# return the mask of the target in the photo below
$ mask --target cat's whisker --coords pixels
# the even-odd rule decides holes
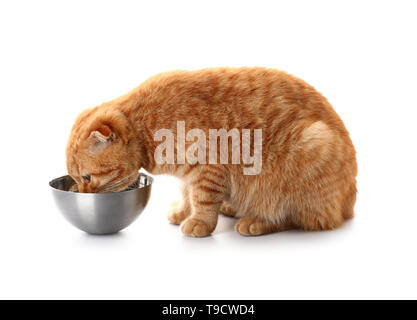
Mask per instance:
[[[136,181],[138,175],[139,174],[135,172],[111,184],[100,186],[97,190],[98,193],[116,192],[121,191],[125,189]]]

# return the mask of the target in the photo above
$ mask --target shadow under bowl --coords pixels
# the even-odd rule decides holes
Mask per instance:
[[[110,234],[115,233],[127,227],[137,218],[147,205],[150,197],[153,180],[150,176],[140,173],[135,187],[122,192],[110,193],[81,193],[69,191],[75,185],[75,181],[68,175],[53,180],[49,183],[56,204],[63,215],[72,225],[90,234]]]

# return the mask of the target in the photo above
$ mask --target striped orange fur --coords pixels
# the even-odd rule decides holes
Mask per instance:
[[[356,197],[356,180],[357,168],[354,148],[344,124],[326,99],[306,82],[284,72],[263,68],[215,68],[196,71],[177,71],[160,74],[149,79],[126,95],[83,112],[75,122],[67,146],[67,166],[69,173],[76,181],[81,192],[110,192],[123,190],[136,179],[138,170],[142,168],[153,174],[171,174],[182,180],[182,199],[172,205],[168,218],[173,224],[181,224],[182,232],[191,236],[208,236],[216,227],[218,215],[222,210],[226,215],[240,218],[236,225],[236,230],[243,235],[257,235],[294,228],[310,230],[325,230],[337,228],[346,220],[353,217],[353,209]],[[162,127],[176,133],[177,121],[185,121],[186,131],[197,127],[208,134],[208,129],[262,129],[262,171],[257,175],[243,175],[244,164],[159,164],[154,161],[154,150],[160,142],[153,140],[154,133]]]

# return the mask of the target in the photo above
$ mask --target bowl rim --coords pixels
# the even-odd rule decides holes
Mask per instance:
[[[118,194],[125,193],[134,192],[138,190],[149,188],[151,187],[154,181],[153,177],[147,174],[140,172],[138,178],[138,180],[140,176],[146,176],[148,180],[148,184],[146,186],[129,190],[125,190],[117,192],[92,193],[83,193],[71,191],[62,190],[55,188],[52,184],[57,180],[64,178],[69,177],[72,179],[70,175],[64,175],[51,180],[48,184],[50,188],[54,191],[63,192],[61,193],[69,194],[73,194],[85,196],[92,196],[90,195],[99,196],[105,196]]]

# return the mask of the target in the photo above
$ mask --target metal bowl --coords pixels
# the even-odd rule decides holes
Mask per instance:
[[[147,204],[150,197],[153,179],[145,174],[140,173],[135,188],[120,192],[112,193],[81,193],[69,191],[75,185],[75,181],[68,175],[52,180],[49,184],[52,190],[53,196],[58,207],[66,219],[76,227],[90,234],[108,234],[115,233],[125,228],[133,222],[144,209]]]

